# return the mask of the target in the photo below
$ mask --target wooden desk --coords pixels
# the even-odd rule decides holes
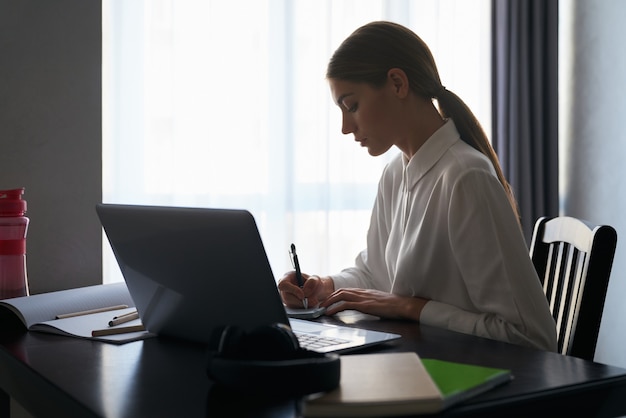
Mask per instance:
[[[0,387],[4,393],[0,397],[1,414],[7,414],[7,396],[14,398],[35,416],[167,417],[172,416],[199,417],[211,416],[230,408],[245,408],[241,412],[264,410],[265,416],[296,416],[296,401],[279,402],[235,399],[216,393],[205,373],[206,352],[203,346],[167,339],[154,339],[117,346],[109,344],[38,333],[25,333],[20,335],[0,336]],[[513,381],[447,411],[443,416],[528,416],[539,413],[543,416],[611,416],[626,415],[626,370],[551,353],[542,352],[407,322],[383,321],[359,314],[347,314],[340,317],[343,322],[351,325],[399,333],[404,337],[397,343],[370,350],[415,351],[421,356],[511,369],[515,377]],[[322,321],[335,322],[332,317]]]

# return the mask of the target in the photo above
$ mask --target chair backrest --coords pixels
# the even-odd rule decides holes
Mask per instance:
[[[539,276],[557,326],[558,348],[560,353],[593,360],[617,239],[616,230],[610,226],[590,226],[587,222],[571,217],[542,217],[536,221],[530,247],[530,255]]]

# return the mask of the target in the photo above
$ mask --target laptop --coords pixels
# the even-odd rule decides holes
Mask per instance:
[[[303,347],[319,352],[330,352],[352,350],[397,339],[401,335],[322,323],[288,317],[280,296],[256,223],[251,213],[245,210],[106,204],[98,204],[96,210],[143,324],[152,333],[208,344],[216,331],[227,325],[234,325],[246,330],[275,323],[289,324]],[[308,344],[307,340],[321,338],[325,342]]]

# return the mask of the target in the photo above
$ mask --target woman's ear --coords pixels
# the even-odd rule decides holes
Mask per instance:
[[[387,75],[390,85],[394,90],[395,94],[400,98],[405,98],[410,92],[408,78],[404,71],[398,68],[393,68],[388,71]]]

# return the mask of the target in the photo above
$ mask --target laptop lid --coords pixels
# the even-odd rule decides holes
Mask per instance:
[[[315,335],[322,338],[335,340],[332,345],[306,347],[319,352],[351,350],[401,338],[395,334],[288,318],[283,304],[254,218],[247,210],[170,207],[109,204],[97,204],[96,209],[140,317],[147,330],[154,333],[204,343],[210,342],[213,331],[232,324],[246,330],[275,323],[289,324],[296,334]]]
[[[247,330],[274,323],[289,323],[253,216],[248,211],[240,210],[206,209],[101,204],[96,209],[144,326],[151,332],[205,343],[209,342],[213,330],[224,325],[235,325]]]

